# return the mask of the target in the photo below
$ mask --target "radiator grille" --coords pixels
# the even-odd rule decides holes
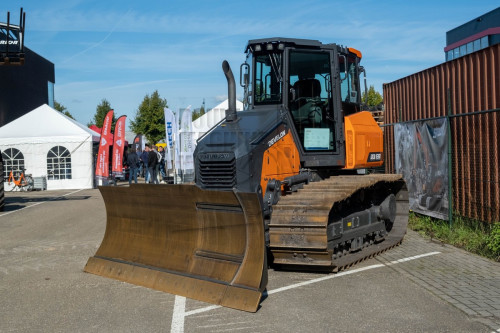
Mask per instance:
[[[198,160],[199,166],[198,170],[199,174],[199,179],[204,188],[221,189],[232,189],[236,184],[236,165],[234,157],[233,159],[225,161],[203,160]]]

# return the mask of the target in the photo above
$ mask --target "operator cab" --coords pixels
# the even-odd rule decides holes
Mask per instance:
[[[247,60],[240,68],[240,83],[245,92],[244,103],[246,109],[270,110],[273,105],[279,110],[287,110],[294,128],[294,135],[301,146],[302,156],[313,155],[317,162],[318,156],[323,154],[336,157],[334,164],[330,158],[324,161],[324,165],[340,165],[344,159],[343,130],[343,116],[359,111],[360,100],[359,81],[361,53],[357,50],[344,48],[334,44],[326,44],[313,40],[278,38],[250,40],[246,48]]]

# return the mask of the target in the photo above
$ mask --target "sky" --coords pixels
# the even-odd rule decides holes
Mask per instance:
[[[98,104],[104,99],[109,101],[117,116],[126,114],[129,120],[135,118],[137,110],[144,97],[157,90],[170,108],[175,110],[189,106],[199,108],[204,100],[207,111],[227,98],[227,82],[221,68],[222,60],[228,60],[238,83],[240,64],[245,61],[244,49],[249,39],[274,37],[305,38],[357,48],[363,55],[362,64],[367,72],[367,82],[382,94],[382,85],[444,62],[444,48],[446,44],[446,32],[498,7],[498,0],[412,1],[325,0],[249,1],[232,0],[228,1],[155,0],[141,1],[115,0],[98,1],[88,0],[13,0],[0,4],[0,21],[6,22],[7,11],[11,11],[11,21],[18,22],[20,6],[26,13],[25,46],[55,64],[55,100],[65,106],[78,122],[86,124],[92,120]],[[241,98],[242,90],[237,83],[237,97]]]

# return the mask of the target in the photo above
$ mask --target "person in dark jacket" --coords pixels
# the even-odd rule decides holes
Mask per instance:
[[[144,172],[145,182],[148,183],[150,177],[148,169],[148,159],[149,153],[148,155],[149,149],[149,145],[147,144],[146,143],[144,151],[142,153],[140,158],[143,163]]]
[[[159,184],[156,171],[156,167],[158,163],[158,155],[156,151],[154,150],[155,146],[154,145],[152,149],[150,148],[148,152],[148,158],[147,163],[148,167],[149,179],[149,183],[152,183]]]
[[[132,182],[132,178],[137,185],[137,174],[140,163],[139,157],[136,152],[132,147],[127,155],[127,157],[126,162],[129,168],[129,186]]]

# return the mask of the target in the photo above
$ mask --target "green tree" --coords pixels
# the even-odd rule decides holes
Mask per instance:
[[[136,112],[135,118],[130,121],[130,128],[133,132],[145,135],[148,141],[153,144],[158,142],[165,137],[166,133],[164,112],[164,108],[168,107],[167,100],[161,98],[157,90],[153,94],[145,96]]]
[[[102,128],[105,117],[107,114],[112,108],[110,104],[106,99],[102,99],[100,103],[100,104],[97,105],[96,110],[96,114],[95,112],[93,119],[86,125],[89,126],[94,125],[100,128]],[[117,119],[115,113],[113,113],[112,124],[112,125],[111,129],[114,130],[114,127]]]
[[[368,90],[367,94],[363,93],[362,100],[369,108],[374,110],[380,107],[383,103],[383,98],[381,94],[375,90],[374,86],[372,85],[371,85]]]
[[[193,111],[192,114],[192,121],[196,120],[197,119],[205,114],[205,102],[204,100],[202,106],[198,109]]]
[[[54,106],[55,110],[56,110],[62,113],[72,119],[75,119],[72,115],[67,109],[64,105],[61,104],[54,100]]]

